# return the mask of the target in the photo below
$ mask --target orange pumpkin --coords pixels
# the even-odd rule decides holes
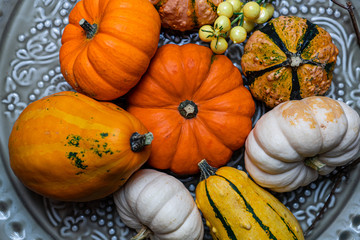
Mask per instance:
[[[76,4],[70,13],[69,18],[69,23],[65,28],[61,39],[62,43],[60,50],[60,64],[62,73],[67,82],[77,91],[99,100],[112,100],[124,95],[137,83],[146,70],[152,57],[157,49],[160,33],[161,23],[159,15],[153,5],[147,0],[82,0]]]
[[[224,0],[165,0],[149,0],[155,7],[158,11],[160,15],[163,27],[181,31],[185,31],[194,29],[206,24],[212,24],[218,16],[217,13],[217,6]]]
[[[112,193],[125,183],[132,173],[141,167],[149,157],[151,150],[151,135],[140,121],[126,111],[111,103],[101,103],[82,94],[67,91],[48,96],[29,104],[21,114],[14,125],[9,140],[9,146],[10,162],[12,170],[25,186],[41,195],[51,198],[64,201],[88,201],[102,198]],[[149,142],[144,142],[146,137],[150,137]]]
[[[338,54],[338,50],[329,33],[324,29],[306,19],[294,16],[280,16],[269,21],[267,25],[253,33],[246,43],[241,61],[242,68],[251,92],[255,98],[264,102],[267,106],[271,108],[283,102],[290,100],[298,100],[306,97],[313,96],[324,95],[331,85],[332,75]]]
[[[205,158],[214,166],[218,167],[226,164],[231,157],[233,151],[242,147],[252,127],[251,119],[255,110],[255,104],[249,91],[243,85],[242,78],[240,72],[233,64],[230,59],[223,55],[213,55],[212,51],[207,47],[194,44],[187,44],[180,46],[171,44],[161,46],[151,62],[148,70],[139,83],[130,93],[128,97],[129,106],[127,110],[141,120],[146,127],[154,134],[154,138],[152,152],[148,161],[149,165],[158,169],[168,169],[178,174],[193,174],[199,172],[198,162]]]

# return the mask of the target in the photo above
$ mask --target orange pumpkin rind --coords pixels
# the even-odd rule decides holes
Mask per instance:
[[[142,121],[149,131],[154,134],[154,140],[152,144],[152,152],[146,164],[158,169],[169,169],[175,174],[183,175],[199,173],[198,162],[205,157],[213,166],[218,167],[225,165],[230,159],[234,151],[242,147],[248,134],[252,127],[252,117],[255,111],[255,103],[248,89],[244,86],[239,69],[234,66],[230,59],[223,55],[213,55],[212,51],[207,47],[194,44],[187,44],[180,46],[173,44],[167,44],[159,48],[151,62],[148,70],[139,83],[129,94],[127,99],[129,104],[127,110]]]
[[[101,0],[97,1],[87,0],[83,0],[78,2],[69,14],[69,23],[65,28],[61,40],[62,44],[59,55],[61,71],[66,81],[70,84],[72,88],[95,99],[108,101],[116,99],[126,94],[131,88],[135,86],[145,72],[151,59],[157,50],[160,35],[161,23],[160,16],[152,4],[147,0]]]

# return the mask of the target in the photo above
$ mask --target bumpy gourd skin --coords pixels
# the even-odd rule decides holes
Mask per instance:
[[[160,15],[163,27],[181,31],[191,30],[206,24],[210,24],[214,22],[217,17],[217,7],[223,0],[150,0],[151,3],[154,4]]]
[[[71,92],[62,92],[45,97],[30,104],[21,114],[15,123],[9,139],[9,150],[11,167],[15,175],[30,189],[44,196],[54,199],[66,201],[88,201],[102,198],[112,193],[125,183],[129,176],[143,165],[150,155],[151,145],[146,146],[142,151],[135,153],[130,149],[130,139],[134,131],[143,134],[149,131],[133,116],[113,103],[100,103],[82,94]]]
[[[204,217],[213,239],[225,240],[230,239],[257,239],[300,240],[304,239],[303,233],[301,227],[295,217],[279,200],[256,184],[248,177],[246,173],[235,168],[226,166],[216,170],[199,183],[196,188],[196,202]]]
[[[317,25],[312,23],[305,19],[293,16],[282,16],[272,20],[265,26],[259,30],[255,31],[249,39],[245,46],[241,62],[242,69],[252,94],[255,98],[264,102],[267,106],[271,108],[287,100],[300,99],[310,96],[319,95],[324,95],[329,88],[332,80],[332,74],[336,61],[338,53],[337,47],[332,43],[332,39],[329,33]]]

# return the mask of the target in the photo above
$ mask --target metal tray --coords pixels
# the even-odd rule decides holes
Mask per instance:
[[[57,92],[71,89],[62,76],[60,70],[58,56],[62,31],[68,21],[67,17],[77,0],[0,0],[0,123],[1,127],[0,136],[0,239],[29,239],[34,240],[47,239],[82,239],[103,240],[127,239],[135,233],[123,224],[116,213],[112,197],[86,203],[65,203],[45,198],[26,189],[13,174],[10,168],[7,145],[13,123],[23,109],[30,103],[44,96]],[[308,186],[289,193],[275,194],[293,213],[299,221],[304,231],[310,226],[330,196],[329,202],[307,239],[319,239],[324,240],[337,239],[341,240],[360,239],[360,168],[358,166],[340,179],[334,193],[329,195],[335,183],[336,172],[319,179]],[[327,96],[344,101],[360,113],[360,51],[348,12],[334,4],[329,0],[277,0],[275,16],[282,15],[295,15],[305,17],[326,29],[331,35],[340,52],[334,74],[333,82]],[[206,45],[198,39],[197,33],[178,33],[162,31],[159,45],[170,43],[183,44],[191,42]],[[231,45],[225,54],[233,61],[234,65],[240,68],[240,60],[243,50],[243,45]],[[193,194],[199,176],[180,178]],[[243,169],[242,148],[235,153],[230,165]],[[264,113],[265,108],[261,103],[257,103],[257,110],[254,118],[254,122]],[[360,0],[352,0],[354,7],[360,10]],[[355,9],[356,17],[359,23],[358,14]],[[204,239],[210,239],[209,233]]]

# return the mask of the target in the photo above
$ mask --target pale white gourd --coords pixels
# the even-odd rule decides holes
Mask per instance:
[[[288,101],[281,104],[269,111],[260,118],[246,140],[245,147],[245,167],[251,177],[261,186],[279,192],[286,192],[294,190],[301,186],[305,186],[317,179],[319,175],[327,175],[337,167],[345,165],[358,157],[360,149],[360,121],[359,114],[349,106],[342,102],[326,97],[315,96],[299,100]]]
[[[204,229],[201,215],[191,194],[184,184],[174,177],[162,172],[151,169],[141,169],[131,176],[131,177],[122,188],[113,194],[115,204],[121,220],[127,226],[140,232],[144,230],[150,234],[149,238],[163,240],[167,239],[175,240],[180,239],[197,240],[203,239]]]

